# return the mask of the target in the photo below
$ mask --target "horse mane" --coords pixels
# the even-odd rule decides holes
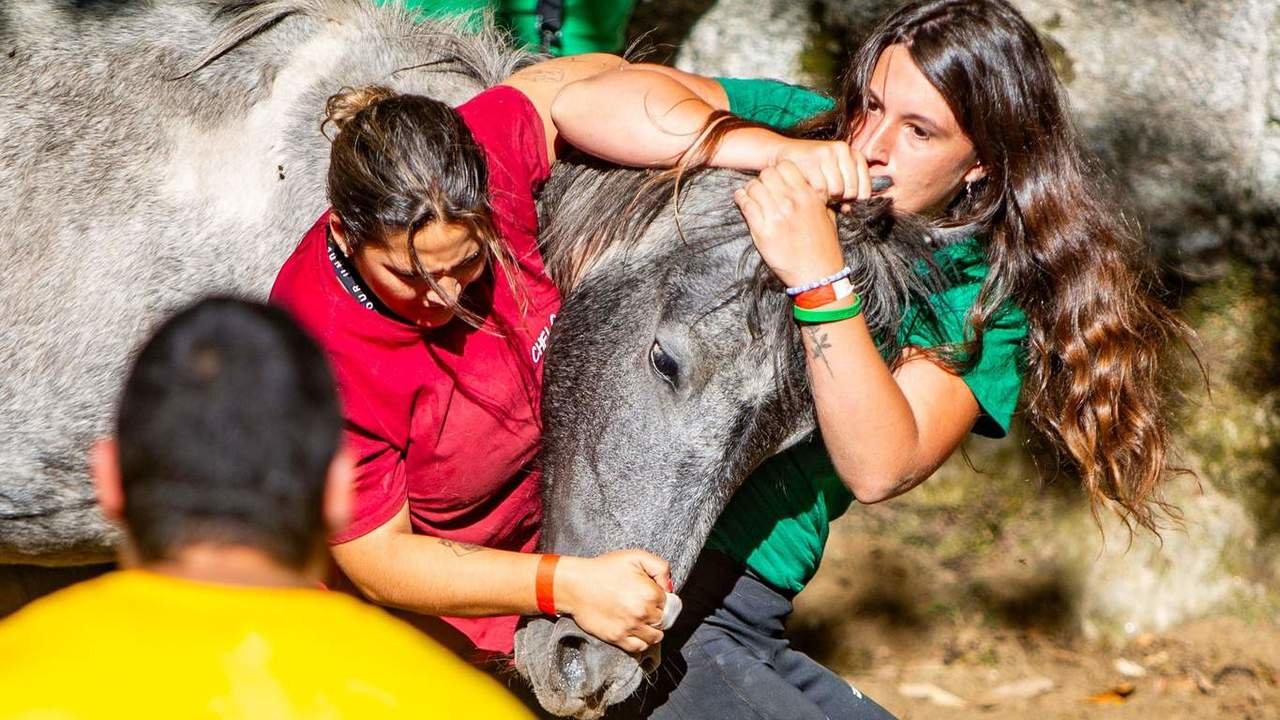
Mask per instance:
[[[701,167],[680,175],[671,171],[624,168],[577,153],[562,158],[539,196],[540,242],[549,275],[566,295],[609,253],[638,250],[652,224],[668,212],[675,221],[679,240],[694,251],[749,239],[748,227],[730,198],[730,191],[751,179],[748,173]],[[932,259],[941,238],[927,222],[916,216],[895,212],[889,200],[854,203],[851,212],[837,215],[837,227],[847,264],[854,270],[852,280],[863,301],[863,313],[886,361],[901,355],[900,330],[908,306],[929,307],[929,298],[946,289],[951,281]],[[798,338],[782,288],[755,251],[754,245],[746,242],[740,261],[739,281],[725,301],[740,298],[748,300],[748,316],[754,336],[786,337],[798,345]]]

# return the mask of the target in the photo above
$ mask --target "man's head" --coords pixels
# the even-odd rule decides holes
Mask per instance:
[[[208,299],[183,310],[162,325],[140,351],[125,386],[118,412],[115,437],[97,444],[91,461],[101,503],[106,514],[124,522],[136,560],[147,563],[173,559],[180,550],[198,544],[249,547],[292,569],[304,570],[323,545],[327,528],[345,523],[351,470],[346,454],[338,453],[341,419],[331,373],[318,347],[279,309],[231,299]]]

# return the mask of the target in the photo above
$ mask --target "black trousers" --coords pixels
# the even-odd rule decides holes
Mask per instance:
[[[607,718],[673,720],[891,720],[895,717],[824,666],[791,647],[783,626],[793,609],[792,600],[748,574],[744,568],[723,554],[705,550],[680,594],[686,608],[663,642],[663,661],[659,670],[630,701],[607,713]]]

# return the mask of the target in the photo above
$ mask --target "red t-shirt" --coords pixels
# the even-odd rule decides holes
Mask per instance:
[[[346,420],[346,440],[358,459],[353,520],[348,528],[331,539],[334,544],[356,539],[387,522],[407,500],[414,532],[507,550],[533,551],[541,522],[539,473],[533,464],[540,436],[539,405],[542,351],[559,305],[559,294],[546,273],[536,245],[537,217],[533,192],[549,173],[542,122],[528,98],[514,88],[498,85],[457,108],[488,160],[490,198],[495,226],[516,257],[526,308],[496,264],[466,291],[477,294],[471,307],[489,305],[485,333],[458,321],[429,332],[384,316],[362,304],[342,286],[328,255],[326,232],[328,212],[315,223],[278,274],[270,299],[287,308],[320,343],[333,366]],[[510,653],[517,617],[444,618],[482,651]]]

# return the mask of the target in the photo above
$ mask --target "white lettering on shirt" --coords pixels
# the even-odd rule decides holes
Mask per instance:
[[[556,313],[549,314],[547,326],[542,329],[530,350],[531,358],[534,364],[539,363],[545,352],[546,347],[552,327],[556,319]]]

